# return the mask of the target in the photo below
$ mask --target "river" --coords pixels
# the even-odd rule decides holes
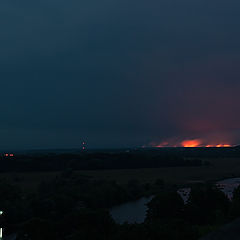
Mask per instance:
[[[122,223],[127,222],[131,224],[136,223],[143,223],[145,219],[146,215],[147,208],[146,204],[152,200],[153,196],[150,197],[143,197],[139,199],[136,201],[128,202],[117,206],[110,209],[110,213],[112,216],[115,222],[119,224],[124,224]]]

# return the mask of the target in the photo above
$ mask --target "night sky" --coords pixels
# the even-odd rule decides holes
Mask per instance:
[[[0,107],[1,111],[0,126],[0,149],[65,148],[79,147],[83,138],[90,147],[133,147],[171,139],[180,140],[197,138],[231,142],[233,144],[240,143],[240,113],[239,109],[240,91],[240,6],[239,0],[116,0],[57,0],[43,0],[39,1],[25,0],[1,0],[0,5],[0,64],[1,82]]]

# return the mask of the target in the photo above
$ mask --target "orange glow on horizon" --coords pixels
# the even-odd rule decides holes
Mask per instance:
[[[217,148],[224,147],[231,147],[235,146],[229,143],[220,143],[218,142],[209,144],[205,139],[205,141],[202,139],[186,139],[188,140],[178,141],[165,141],[159,144],[153,143],[150,145],[153,147],[159,148],[170,147],[209,147],[219,147]],[[211,142],[213,142],[212,140]]]
[[[221,144],[213,145],[210,144],[205,146],[206,147],[232,147],[232,145],[228,144]]]
[[[202,141],[198,139],[195,139],[191,140],[185,140],[181,142],[181,145],[184,147],[200,147],[202,142],[200,142]]]

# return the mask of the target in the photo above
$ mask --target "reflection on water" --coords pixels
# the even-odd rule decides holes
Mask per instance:
[[[150,196],[152,197],[144,197],[136,201],[126,203],[115,207],[110,210],[110,212],[112,216],[116,223],[121,224],[125,222],[132,223],[143,223],[145,219],[146,215],[147,208],[146,204],[154,197]]]
[[[180,188],[177,192],[181,197],[183,200],[185,205],[186,203],[187,205],[190,196],[191,190],[191,188]]]
[[[229,178],[231,179],[227,179],[220,181],[218,181],[216,185],[222,192],[224,192],[227,197],[231,200],[232,199],[234,190],[240,185],[240,178]]]

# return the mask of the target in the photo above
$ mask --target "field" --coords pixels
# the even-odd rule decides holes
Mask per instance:
[[[212,164],[211,166],[193,167],[176,167],[166,168],[144,169],[116,170],[89,171],[82,171],[81,173],[95,178],[102,179],[116,180],[120,183],[125,183],[129,180],[136,179],[142,182],[152,182],[159,178],[160,178],[171,184],[183,184],[197,181],[201,181],[216,180],[236,176],[240,176],[240,158],[216,158],[214,159],[203,159],[208,161]]]
[[[159,178],[162,179],[167,183],[174,184],[184,184],[199,181],[217,180],[231,177],[240,176],[240,158],[210,158],[202,160],[208,160],[211,164],[211,166],[192,167],[180,167],[158,168],[152,169],[148,168],[140,169],[109,170],[87,171],[78,171],[77,174],[87,176],[91,178],[100,179],[114,180],[120,183],[125,183],[130,180],[134,179],[138,180],[143,183],[152,182]],[[29,172],[27,173],[1,173],[0,177],[8,179],[15,184],[19,185],[25,189],[34,189],[37,185],[43,181],[47,181],[55,178],[60,172]]]

